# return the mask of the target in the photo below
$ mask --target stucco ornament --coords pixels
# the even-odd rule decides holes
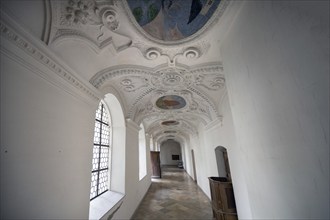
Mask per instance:
[[[117,19],[117,14],[116,10],[115,10],[111,8],[106,8],[102,14],[102,21],[104,26],[113,31],[117,30],[119,26],[119,21]]]
[[[218,90],[224,87],[225,83],[225,80],[223,76],[220,76],[216,74],[199,74],[194,77],[195,79],[193,82],[195,85],[205,87],[206,89],[213,90]]]
[[[93,49],[98,48],[96,51],[103,48],[109,44],[113,44],[114,48],[119,51],[130,46],[132,42],[128,36],[122,33],[122,29],[120,23],[121,19],[118,6],[115,1],[111,0],[68,0],[66,1],[51,1],[51,7],[52,13],[50,37],[48,43],[56,46],[57,43],[63,40],[77,37],[84,40],[89,43],[93,43],[91,45]],[[114,37],[123,39],[119,43],[114,41]],[[118,35],[114,36],[114,31]]]
[[[116,30],[119,26],[119,22],[117,18],[117,13],[113,6],[114,5],[97,5],[96,1],[90,0],[69,0],[65,9],[65,20],[62,19],[62,24],[72,25],[96,25],[100,26],[101,33],[98,39],[103,35],[102,28],[105,27],[112,31]]]
[[[180,89],[185,88],[189,83],[190,85],[189,79],[187,82],[186,80],[186,76],[189,72],[183,69],[173,68],[165,68],[167,69],[160,70],[156,72],[154,76],[151,77],[151,84],[157,88],[162,89]]]
[[[96,6],[96,2],[92,0],[70,0],[67,2],[67,6],[65,9],[65,20],[61,20],[63,25],[64,23],[73,25],[76,24],[98,24],[102,23],[98,15],[98,7]]]
[[[120,81],[120,85],[123,87],[124,91],[129,92],[134,92],[139,89],[143,87],[147,87],[148,85],[148,79],[140,77],[135,76],[131,76],[128,78],[122,78]]]
[[[132,43],[132,47],[134,47],[138,48],[146,59],[150,60],[154,60],[160,57],[160,56],[164,56],[168,58],[169,66],[174,66],[177,58],[180,56],[186,57],[185,58],[194,60],[199,58],[205,54],[207,53],[210,48],[210,43],[203,41],[191,44],[192,45],[181,47],[176,47],[176,48],[165,46],[160,47],[158,46],[154,46],[142,41],[137,40]]]

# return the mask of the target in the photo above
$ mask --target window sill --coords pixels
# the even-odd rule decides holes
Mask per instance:
[[[108,191],[96,198],[90,202],[89,215],[89,219],[100,219],[106,215],[109,216],[114,214],[119,208],[125,195],[117,192],[112,191]]]

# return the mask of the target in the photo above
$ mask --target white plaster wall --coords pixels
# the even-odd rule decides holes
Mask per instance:
[[[46,19],[46,12],[45,8],[46,1],[42,0],[0,0],[0,8],[7,13],[26,28],[26,30],[33,34],[38,39],[42,40],[44,36],[44,31]]]
[[[111,122],[111,154],[110,169],[111,167],[110,176],[111,174],[110,181],[110,190],[124,194],[125,194],[125,182],[126,166],[125,162],[126,148],[125,149],[126,143],[126,126],[122,108],[118,99],[112,94],[106,94],[104,100],[110,112]]]
[[[248,197],[251,207],[252,219],[329,219],[329,77],[329,1],[246,1],[241,11],[227,35],[221,47],[225,74],[239,151],[237,156],[240,160],[240,169],[244,173],[248,191]],[[231,166],[234,184],[237,182],[235,174],[236,168]],[[228,148],[229,159],[232,160],[232,149]],[[242,219],[250,216],[241,215]]]
[[[192,149],[194,150],[195,161],[196,171],[196,177],[197,183],[202,189],[209,197],[208,181],[207,176],[208,178],[208,173],[206,160],[208,160],[209,158],[206,159],[205,153],[204,138],[204,129],[202,129],[203,126],[201,125],[199,130],[198,132],[198,136],[194,137],[193,136],[191,140],[192,145]]]
[[[180,152],[182,157],[181,158],[182,163],[183,167],[183,169],[187,170],[186,169],[187,167],[187,163],[190,163],[187,160],[187,156],[185,151],[186,151],[185,149],[187,145],[186,144],[186,140],[184,139],[180,139],[179,143],[180,145]]]
[[[147,175],[139,182],[139,126],[132,121],[127,119],[126,126],[126,156],[125,161],[126,167],[125,190],[125,197],[120,209],[116,212],[113,218],[116,219],[130,219],[141,201],[143,197],[149,188],[151,181],[150,162],[148,162],[148,171]]]
[[[222,146],[227,149],[228,157],[231,173],[235,196],[238,215],[239,219],[251,219],[251,215],[250,206],[247,193],[247,188],[245,176],[241,166],[240,150],[237,146],[230,106],[228,100],[228,96],[225,96],[223,102],[221,103],[222,107],[222,112],[223,118],[222,122],[214,123],[213,125],[209,125],[203,128],[202,126],[199,132],[203,141],[201,149],[200,149],[208,160],[199,161],[199,164],[203,162],[204,171],[199,173],[201,181],[198,183],[203,191],[210,197],[209,183],[207,178],[211,176],[218,176],[218,172],[215,153],[215,148],[218,146]]]
[[[191,156],[191,150],[189,142],[189,139],[188,139],[183,142],[182,143],[182,150],[184,157],[184,168],[189,175],[194,179],[195,178],[193,174]]]
[[[15,218],[22,219],[88,219],[92,151],[93,131],[94,127],[95,107],[88,105],[43,79],[29,69],[1,54],[1,192],[1,219]]]
[[[161,165],[177,165],[180,160],[182,161],[181,147],[180,143],[175,141],[169,140],[162,142],[160,146],[160,161]],[[180,159],[178,160],[172,160],[172,155],[179,155]]]
[[[45,66],[34,59],[3,37],[1,41],[1,178],[1,219],[15,218],[22,219],[88,219],[92,153],[95,113],[98,102],[90,99],[80,91],[52,72]],[[120,124],[124,118],[116,117],[113,122],[117,125],[114,129],[114,134],[120,134],[112,144],[116,144],[113,153],[113,165],[120,169],[113,170],[113,175],[118,177],[120,181],[111,181],[111,190],[126,193],[124,202],[117,214],[117,219],[129,219],[132,215],[149,187],[151,182],[149,161],[147,176],[138,182],[135,177],[138,176],[136,154],[138,140],[134,128],[132,131],[132,126],[127,130]],[[32,44],[37,44],[41,51],[52,54],[45,47],[40,47],[39,42],[32,40]],[[119,147],[123,146],[124,150],[116,151]],[[111,98],[106,95],[106,102]],[[120,161],[116,159],[121,159],[124,153],[124,158]],[[121,180],[124,174],[124,181]]]
[[[147,173],[147,164],[146,159],[147,161],[146,155],[147,157],[146,150],[146,135],[144,127],[142,123],[140,124],[139,139],[139,180],[141,180]]]

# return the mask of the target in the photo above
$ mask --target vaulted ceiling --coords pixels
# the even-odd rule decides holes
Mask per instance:
[[[121,103],[123,108],[125,117],[134,121],[138,124],[143,123],[146,131],[157,141],[172,139],[180,140],[190,135],[196,135],[200,125],[206,125],[222,118],[221,103],[226,93],[225,82],[219,49],[219,37],[223,32],[217,27],[229,2],[228,0],[165,0],[65,0],[51,2],[50,32],[47,40],[48,46],[61,57],[78,73],[104,94],[110,92],[115,94]]]

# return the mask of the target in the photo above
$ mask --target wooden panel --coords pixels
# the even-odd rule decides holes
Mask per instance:
[[[226,213],[218,212],[214,212],[214,218],[217,220],[238,220],[237,214],[235,213]]]
[[[220,220],[232,220],[237,219],[236,208],[235,200],[234,195],[232,184],[231,182],[228,182],[226,178],[218,177],[209,177],[209,181],[211,194],[211,201],[213,212],[215,219]]]
[[[152,177],[157,178],[161,178],[161,174],[160,159],[160,152],[158,151],[152,151],[150,152],[151,156],[151,160],[152,172]]]

